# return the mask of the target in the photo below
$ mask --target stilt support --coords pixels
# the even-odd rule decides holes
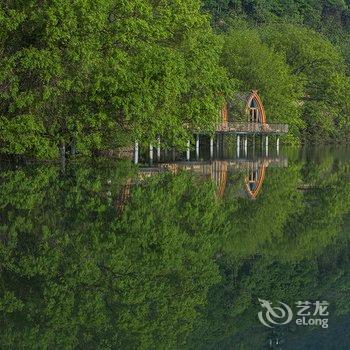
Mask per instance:
[[[237,158],[240,158],[240,135],[237,135]]]
[[[199,139],[199,134],[197,134],[196,137],[196,157],[198,161],[199,157],[199,149],[200,151],[199,146],[200,148],[199,144],[200,146]]]
[[[158,161],[160,161],[161,155],[161,143],[160,136],[158,136],[157,145],[157,157]]]
[[[190,159],[190,141],[187,141],[187,145],[186,156],[186,160],[189,161]]]
[[[151,143],[149,149],[149,154],[150,164],[153,164],[153,146]]]
[[[137,141],[135,141],[134,150],[134,164],[138,164],[139,160],[139,145]]]

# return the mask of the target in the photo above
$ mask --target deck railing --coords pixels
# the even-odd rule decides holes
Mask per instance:
[[[265,124],[249,122],[226,122],[220,123],[217,127],[216,131],[219,132],[255,133],[274,133],[281,134],[288,133],[289,128],[288,124],[276,123],[267,123]]]

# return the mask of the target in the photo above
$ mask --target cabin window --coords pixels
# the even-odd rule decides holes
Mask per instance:
[[[260,118],[260,114],[258,106],[258,104],[255,98],[251,101],[250,105],[249,110],[250,108],[250,122],[254,122],[256,123],[261,122]]]
[[[258,180],[259,175],[259,171],[258,169],[256,170],[252,170],[249,175],[249,182],[257,182]]]

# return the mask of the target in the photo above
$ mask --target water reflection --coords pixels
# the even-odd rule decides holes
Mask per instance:
[[[350,285],[350,244],[349,240],[350,162],[348,149],[306,149],[301,151],[285,151],[284,156],[254,157],[243,159],[225,157],[211,161],[165,163],[139,171],[128,162],[103,161],[67,164],[64,174],[56,165],[34,164],[13,166],[3,164],[0,173],[0,269],[0,340],[2,349],[74,348],[149,349],[349,349]],[[258,298],[292,304],[299,300],[328,300],[331,305],[330,326],[328,330],[310,327],[299,328],[292,324],[271,330],[259,324],[257,314],[260,309]]]
[[[211,180],[215,183],[217,190],[217,195],[219,198],[223,198],[230,185],[229,179],[233,177],[237,173],[241,174],[243,179],[242,183],[242,187],[237,194],[253,199],[257,198],[262,188],[266,173],[267,167],[288,167],[288,161],[286,157],[271,158],[266,157],[261,158],[238,160],[218,160],[207,162],[183,162],[161,163],[158,168],[144,168],[140,170],[141,178],[144,174],[155,175],[159,174],[159,169],[164,169],[176,174],[182,171],[189,171]]]

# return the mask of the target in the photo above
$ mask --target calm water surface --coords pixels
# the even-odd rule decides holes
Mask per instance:
[[[208,147],[202,150],[199,158],[184,163],[179,155],[165,154],[166,162],[138,169],[127,161],[101,160],[94,162],[68,162],[65,167],[45,164],[1,164],[0,177],[0,349],[324,349],[350,349],[350,148],[329,148],[283,149],[280,154],[272,150],[267,154],[254,149],[238,158],[227,144],[225,149],[214,160],[208,158]],[[298,301],[311,303],[306,320],[326,318],[328,327],[297,324]],[[318,301],[328,301],[327,316],[320,316],[314,308]],[[259,299],[272,302],[271,309],[266,308]],[[266,324],[260,323],[259,312]]]

